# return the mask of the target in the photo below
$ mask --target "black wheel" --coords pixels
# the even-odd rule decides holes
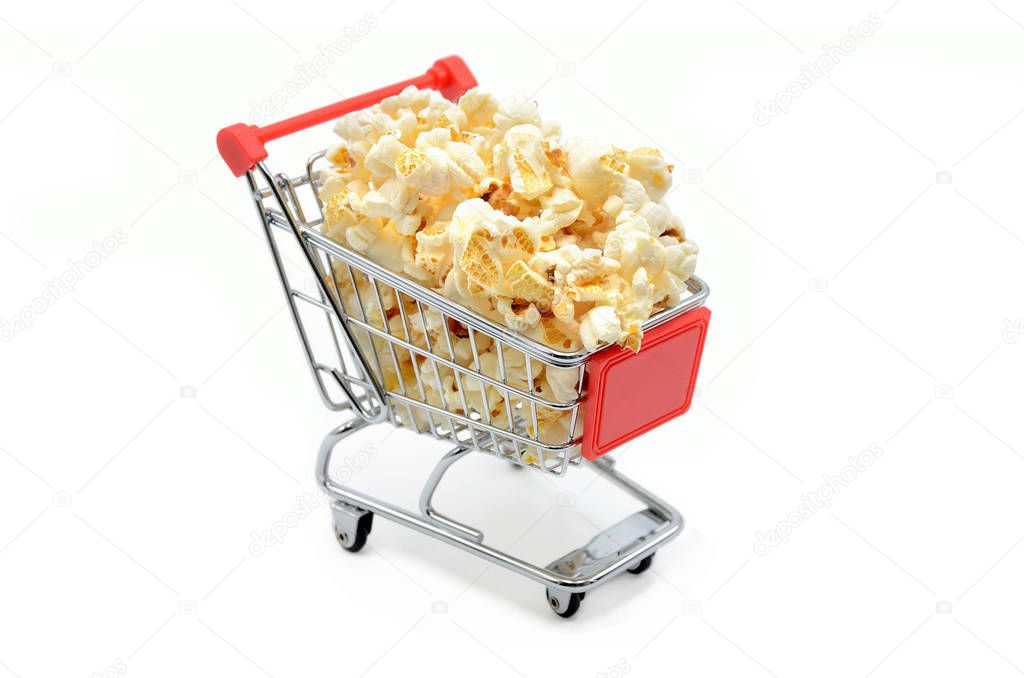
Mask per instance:
[[[568,618],[573,616],[579,609],[581,603],[585,596],[585,592],[577,593],[571,593],[567,603],[563,608],[556,597],[552,596],[549,592],[546,597],[553,612],[563,618]]]
[[[643,558],[635,567],[627,569],[629,572],[637,575],[643,573],[651,567],[655,553],[653,553]]]
[[[372,530],[373,516],[372,512],[368,511],[359,518],[354,535],[348,533],[335,524],[334,528],[336,537],[340,545],[346,550],[354,553],[359,551],[365,546],[368,536]]]

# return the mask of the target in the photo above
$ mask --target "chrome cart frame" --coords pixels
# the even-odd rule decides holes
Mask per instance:
[[[435,538],[544,585],[551,609],[563,618],[575,614],[586,592],[627,571],[637,573],[647,570],[657,549],[680,534],[684,521],[677,510],[617,471],[608,457],[588,462],[601,476],[646,506],[546,565],[531,564],[485,543],[483,532],[435,510],[431,499],[448,468],[471,451],[481,451],[509,463],[557,476],[583,461],[580,448],[589,358],[597,351],[560,352],[512,331],[332,241],[321,232],[324,207],[318,194],[320,170],[329,165],[321,152],[310,158],[303,173],[293,176],[272,173],[261,159],[244,172],[306,359],[325,406],[346,416],[323,440],[316,467],[317,480],[330,497],[335,535],[343,548],[355,552],[365,545],[375,514]],[[424,484],[416,512],[344,486],[330,475],[331,459],[339,443],[366,426],[387,423],[452,443]],[[704,304],[709,288],[696,276],[688,282],[689,296],[676,306],[662,311],[644,323],[645,332]],[[293,282],[283,247],[297,245],[314,280],[312,289]],[[535,382],[542,369],[573,378],[572,398],[541,391]],[[559,436],[543,434],[545,417],[562,422]]]

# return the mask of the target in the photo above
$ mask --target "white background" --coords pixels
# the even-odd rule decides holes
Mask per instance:
[[[1021,571],[1024,566],[1024,429],[1020,422],[1024,340],[1022,184],[1024,6],[1011,0],[944,2],[632,2],[358,3],[117,0],[103,3],[5,3],[0,12],[0,177],[5,209],[0,228],[0,318],[32,320],[0,345],[0,676],[345,675],[797,676],[1010,675],[1024,672]],[[214,153],[215,130],[240,120],[368,12],[376,25],[317,78],[283,102],[281,117],[422,72],[438,56],[459,52],[496,94],[530,93],[568,132],[625,146],[659,145],[686,179],[668,198],[702,248],[698,272],[711,283],[713,316],[697,401],[688,415],[642,438],[620,455],[620,468],[680,507],[689,524],[644,577],[626,576],[589,595],[576,619],[561,621],[546,608],[541,587],[382,520],[358,556],[339,550],[324,506],[300,518],[296,502],[314,501],[313,459],[319,439],[333,424],[312,388],[248,198]],[[634,508],[582,468],[557,481],[513,471],[481,455],[456,468],[438,496],[438,507],[484,529],[492,543],[538,561],[554,559]],[[410,498],[443,446],[378,427],[364,438],[382,449],[355,482],[383,496]],[[788,88],[807,64],[875,13],[883,24],[810,87],[797,83],[787,112],[757,125],[755,108]],[[881,455],[811,516],[795,514],[804,498],[873,444]],[[325,128],[271,148],[272,169],[298,172],[300,159],[332,140]],[[89,270],[75,264],[118,231],[125,239]],[[754,544],[793,515],[787,540],[760,556]],[[280,522],[293,526],[256,556],[251,541]],[[48,281],[63,276],[75,287],[47,300]]]

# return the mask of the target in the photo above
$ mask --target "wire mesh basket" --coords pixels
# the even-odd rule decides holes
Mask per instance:
[[[383,421],[505,458],[515,463],[558,474],[582,459],[583,412],[590,358],[601,350],[561,352],[502,326],[327,238],[319,229],[323,221],[323,205],[318,195],[320,168],[329,166],[322,152],[312,156],[301,174],[272,176],[262,163],[247,175],[258,209],[267,225],[275,260],[324,402],[334,410],[353,406],[367,420]],[[281,259],[281,237],[297,238],[318,280],[315,295],[294,286]],[[689,295],[679,304],[652,317],[644,325],[645,333],[702,305],[708,289],[698,277],[688,281]],[[333,353],[315,355],[309,336],[312,329],[298,308],[303,304],[320,310],[332,339]],[[546,372],[548,383],[561,383],[561,391],[545,390],[537,379]]]
[[[237,124],[220,130],[217,141],[222,157],[236,176],[245,176],[308,364],[324,404],[332,410],[354,412],[324,439],[318,462],[318,479],[331,497],[336,536],[347,551],[361,550],[376,514],[433,536],[546,585],[548,603],[563,618],[574,614],[585,591],[622,572],[640,573],[649,567],[655,550],[683,530],[679,512],[618,472],[600,455],[685,412],[690,405],[708,323],[707,286],[696,276],[686,282],[688,294],[677,304],[658,312],[643,324],[644,344],[636,354],[613,345],[578,351],[559,350],[516,332],[333,241],[320,231],[325,211],[319,195],[320,170],[330,166],[323,152],[314,154],[296,174],[273,174],[266,165],[266,143],[378,102],[411,86],[436,89],[452,100],[477,83],[460,58],[441,59],[423,75],[265,127]],[[608,479],[648,507],[598,534],[591,542],[541,568],[484,544],[483,532],[436,512],[430,499],[449,465],[476,450],[557,476],[586,459]],[[425,483],[418,514],[346,487],[330,477],[329,469],[335,444],[363,426],[383,422],[454,444]],[[288,249],[302,258],[297,273]]]

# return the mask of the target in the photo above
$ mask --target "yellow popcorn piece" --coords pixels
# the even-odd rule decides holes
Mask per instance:
[[[345,229],[356,223],[356,215],[350,208],[347,195],[343,193],[336,193],[327,200],[324,205],[324,225],[326,229],[332,229],[337,225],[342,225]]]
[[[521,148],[515,148],[512,157],[513,168],[510,173],[513,189],[527,199],[533,199],[551,189],[552,183],[543,168],[538,169],[530,161]]]
[[[642,324],[651,314],[653,303],[653,286],[649,281],[646,269],[641,267],[637,269],[632,278],[631,283],[623,295],[623,300],[617,311],[620,326],[624,332],[624,336],[619,339],[620,344],[634,351],[639,350],[641,340],[643,335]]]
[[[493,116],[493,127],[492,138],[500,139],[510,130],[517,125],[526,124],[538,127],[542,124],[536,102],[524,96],[514,96],[502,100]]]
[[[338,170],[346,170],[351,168],[355,165],[355,161],[350,154],[345,144],[339,144],[327,150],[325,156]]]
[[[467,403],[471,409],[481,414],[484,421],[489,418],[493,419],[502,413],[502,404],[504,400],[501,391],[472,376],[464,376],[463,382],[466,393]]]
[[[540,129],[534,125],[516,125],[507,131],[502,142],[495,147],[494,154],[495,171],[503,178],[508,176],[513,191],[526,200],[533,200],[551,189],[553,184],[546,167],[547,163]]]
[[[469,238],[458,264],[471,280],[485,290],[497,290],[500,286],[502,278],[502,271],[496,260],[491,254],[491,238],[485,231],[477,231]]]
[[[552,313],[555,318],[563,322],[569,322],[573,320],[575,315],[575,306],[570,289],[556,289],[554,293],[551,308]]]
[[[420,217],[412,213],[418,205],[418,193],[411,187],[403,184],[393,179],[389,179],[378,189],[368,191],[362,198],[364,214],[372,218],[381,218],[393,221],[397,231],[403,235],[411,235],[416,232],[420,224]]]
[[[683,234],[683,228],[681,223],[677,220],[673,221],[673,216],[669,210],[663,205],[653,202],[647,202],[640,209],[638,214],[647,224],[650,233],[659,237],[669,232]]]
[[[563,175],[569,177],[568,165],[564,149],[559,146],[555,145],[548,141],[543,141],[542,146],[545,156],[552,167]],[[547,132],[544,137],[548,137]]]
[[[615,153],[611,147],[598,145],[583,141],[576,141],[567,147],[568,165],[574,191],[589,204],[595,207],[600,206],[610,196],[621,192],[626,178],[622,171],[626,168],[619,155]]]
[[[553,368],[547,368],[541,387],[543,392],[547,395],[547,399],[557,402],[566,403],[574,401],[579,395],[579,375],[577,369]]]
[[[592,283],[576,286],[569,286],[565,288],[566,294],[571,301],[576,302],[613,303],[615,293],[611,290],[601,284]]]
[[[484,288],[469,278],[464,270],[456,264],[449,271],[444,280],[441,289],[443,295],[462,304],[468,308],[484,315],[488,315],[493,308],[491,301],[491,294]]]
[[[346,232],[347,244],[354,249],[362,253],[366,253],[371,245],[382,230],[382,224],[379,219],[367,219],[361,221],[353,227],[349,228]]]
[[[620,224],[628,220],[635,220],[640,217],[647,207],[651,202],[643,185],[635,179],[626,177],[623,181],[621,189],[618,194],[623,199],[623,210],[615,220],[616,224]]]
[[[520,260],[536,253],[538,245],[534,236],[525,226],[515,225],[499,236],[499,254],[504,261],[513,260]]]
[[[449,164],[447,154],[441,149],[434,146],[426,146],[422,148],[409,148],[401,146],[393,161],[393,173],[400,182],[407,184],[419,192],[429,196],[443,196],[449,191]],[[380,168],[377,165],[378,157],[371,157],[373,171],[380,171],[389,163],[396,150],[393,142],[384,145],[379,155]]]
[[[392,270],[399,271],[404,271],[407,264],[413,262],[415,257],[414,251],[415,239],[411,237],[399,234],[392,226],[388,225],[377,229],[374,237],[368,242],[364,253],[367,257]],[[367,220],[372,222],[377,220]]]
[[[614,259],[604,256],[601,250],[589,248],[579,252],[565,277],[566,284],[576,287],[584,287],[603,284],[610,276],[619,271],[620,263]]]
[[[540,312],[533,303],[527,303],[504,297],[499,297],[496,302],[496,309],[501,314],[506,325],[514,330],[525,334],[540,323],[541,319]]]
[[[580,321],[580,337],[585,348],[591,350],[605,343],[613,343],[619,340],[621,333],[621,327],[614,308],[610,306],[596,306],[583,315]]]
[[[395,116],[405,111],[417,113],[427,107],[431,100],[431,94],[430,90],[420,90],[414,87],[410,86],[397,95],[383,99],[379,105],[380,109],[390,116]]]
[[[624,201],[620,196],[612,195],[607,198],[601,208],[604,213],[611,218],[614,219],[620,214],[624,206]]]
[[[560,286],[564,284],[566,275],[570,269],[573,262],[581,250],[576,246],[571,244],[552,251],[542,251],[530,259],[528,263],[530,267],[554,284]]]
[[[397,156],[394,167],[395,171],[399,178],[407,181],[417,173],[424,169],[427,163],[427,159],[425,154],[415,149],[405,149]]]
[[[400,156],[407,150],[404,144],[394,134],[389,134],[380,138],[369,148],[364,157],[364,163],[368,171],[376,177],[391,177],[396,170],[396,164]]]
[[[483,160],[477,153],[473,146],[459,141],[453,141],[446,144],[444,148],[449,157],[449,166],[457,176],[457,181],[453,179],[452,183],[459,188],[468,188],[475,182],[479,181],[486,175],[487,167]]]
[[[660,151],[644,147],[644,149],[637,149],[627,154],[626,159],[629,166],[629,176],[641,182],[649,199],[656,202],[665,197],[672,185],[672,166],[668,164]]]
[[[432,277],[435,286],[440,286],[442,280],[452,266],[452,249],[449,242],[447,228],[449,222],[436,222],[415,233],[417,244],[415,258],[416,265]]]
[[[554,189],[551,193],[540,198],[540,202],[543,208],[540,214],[540,225],[542,234],[551,234],[573,224],[578,218],[585,204],[568,188],[559,187]]]
[[[506,280],[512,297],[531,302],[542,302],[546,305],[551,306],[554,295],[554,288],[546,279],[531,269],[521,258],[515,261],[506,273]]]
[[[665,248],[663,244],[645,231],[634,230],[630,228],[621,228],[615,230],[608,235],[605,243],[604,252],[606,256],[612,258],[619,263],[619,271],[621,276],[626,279],[631,279],[638,268],[644,268],[652,275],[658,274],[665,264]]]
[[[531,411],[524,417],[527,421],[527,428],[531,435],[536,436],[542,435],[548,431],[555,423],[559,421],[563,414],[561,411],[537,405],[536,408],[537,430],[534,429]],[[531,448],[527,454],[531,455],[535,460],[537,451],[536,448]],[[525,407],[529,408],[529,404]]]
[[[493,95],[481,91],[476,87],[466,92],[460,99],[457,106],[467,117],[469,125],[476,127],[487,125],[492,127],[494,115],[498,111],[499,103]]]
[[[606,167],[612,171],[618,173],[625,173],[628,168],[625,153],[620,149],[612,147],[611,151],[600,156],[599,161]]]
[[[560,323],[557,319],[549,317],[545,317],[540,320],[541,337],[542,341],[550,346],[563,351],[571,351],[577,349],[579,345],[578,340],[573,336],[579,333],[576,328],[568,329],[563,329],[563,325],[567,325],[569,323]],[[548,368],[547,372],[549,372],[554,368]]]

